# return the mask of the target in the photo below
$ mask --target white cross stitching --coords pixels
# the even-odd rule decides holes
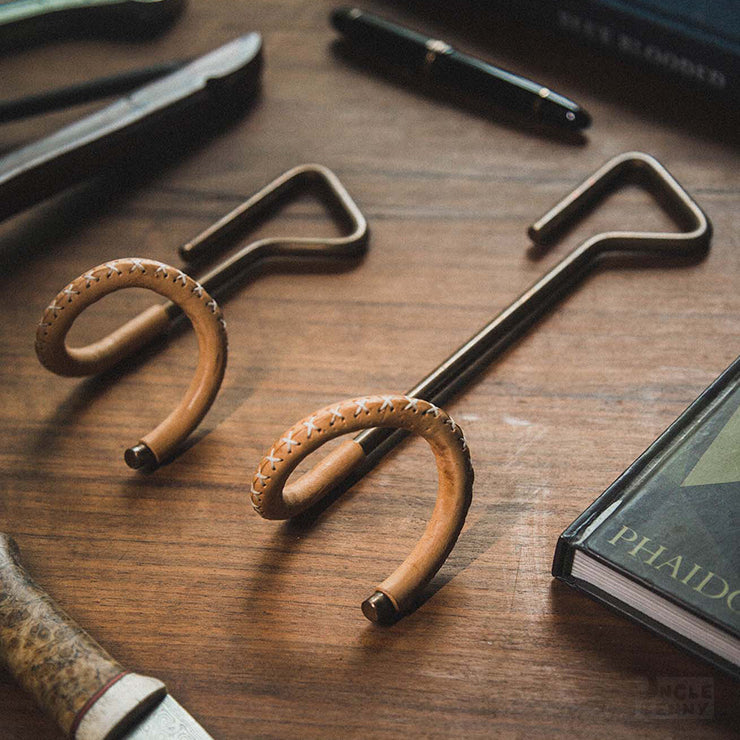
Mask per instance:
[[[367,413],[369,413],[369,409],[367,407],[368,398],[363,398],[353,401],[356,407],[354,414],[355,417],[359,415],[363,409]]]
[[[320,429],[314,424],[316,417],[312,416],[306,421],[302,422],[303,426],[305,426],[307,431],[306,437],[310,439],[313,430],[320,432]]]
[[[283,459],[278,457],[274,455],[274,447],[270,452],[265,459],[271,463],[271,467],[274,472],[277,469],[275,463],[283,462]]]
[[[212,313],[216,313],[217,307],[218,307],[216,301],[212,299],[205,305],[209,308],[210,308]]]
[[[462,435],[460,439],[463,451],[466,451],[468,448],[467,442],[465,437],[463,436]]]
[[[168,277],[168,273],[165,265],[161,264],[156,268],[155,275],[163,275],[164,279]]]
[[[404,409],[407,410],[411,409],[417,412],[418,406],[419,399],[415,398],[412,398],[404,396],[404,397],[408,402]]]
[[[387,408],[391,411],[394,411],[394,407],[392,399],[390,396],[381,396],[383,403],[378,411],[383,411]]]
[[[281,438],[280,442],[283,442],[288,445],[288,453],[292,452],[292,446],[300,446],[300,442],[294,439],[293,438],[293,431],[291,430],[286,438]]]
[[[337,406],[329,410],[332,416],[330,421],[330,425],[333,425],[337,417],[343,421],[346,419],[339,410],[340,408],[338,404]]]
[[[141,271],[143,275],[146,274],[146,270],[140,259],[132,258],[132,264],[129,273],[134,273],[137,269]]]
[[[448,417],[445,421],[445,423],[450,425],[451,429],[453,432],[457,429],[457,425],[455,421],[451,418],[453,417]]]
[[[175,279],[174,281],[175,285],[178,281],[181,281],[183,286],[187,284],[187,277],[183,272],[178,270],[178,274]]]
[[[53,317],[56,318],[60,310],[63,310],[63,307],[57,305],[56,302],[52,302],[47,308],[46,311],[48,311],[52,312]]]
[[[84,274],[84,278],[86,282],[85,288],[89,288],[92,282],[98,282],[100,278],[96,276],[91,272],[89,272]]]
[[[253,485],[254,484],[250,484],[250,493],[258,497],[262,495],[261,493],[256,490],[255,489]]]
[[[267,486],[266,485],[265,481],[269,479],[269,476],[267,476],[258,471],[255,474],[255,478],[259,479],[261,483],[262,482],[263,486]]]
[[[79,295],[79,291],[74,290],[71,285],[63,289],[63,294],[67,296],[69,304],[71,303],[74,295]]]
[[[438,407],[431,403],[429,403],[429,408],[422,413],[427,414],[431,413],[434,414],[435,418],[438,418],[440,413],[440,409]]]
[[[106,277],[109,278],[114,274],[121,275],[122,273],[114,263],[109,262],[104,265],[108,270]]]
[[[199,297],[199,298],[203,296],[203,292],[204,290],[202,286],[198,283],[196,282],[194,288],[193,286],[192,293]]]

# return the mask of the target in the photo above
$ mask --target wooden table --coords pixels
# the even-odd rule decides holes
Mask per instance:
[[[20,95],[152,61],[203,53],[240,33],[258,29],[264,36],[266,65],[262,95],[243,119],[135,177],[118,172],[85,184],[3,223],[0,228],[2,336],[0,529],[14,535],[34,578],[125,666],[161,680],[215,738],[274,737],[730,737],[740,725],[740,687],[725,675],[555,581],[549,575],[556,537],[738,353],[740,242],[737,118],[665,89],[658,80],[544,36],[475,22],[456,25],[376,1],[364,3],[547,84],[584,104],[595,125],[581,145],[462,109],[360,69],[334,52],[327,17],[333,3],[298,0],[194,0],[169,33],[142,45],[90,40],[57,42],[3,56],[3,95]],[[464,531],[421,608],[389,629],[371,625],[358,605],[412,548],[430,513],[437,485],[426,444],[408,440],[323,514],[291,525],[262,521],[247,499],[253,468],[278,434],[309,412],[335,400],[369,393],[404,392],[519,294],[580,239],[605,228],[659,228],[670,223],[645,192],[627,187],[540,259],[529,254],[526,227],[612,155],[635,148],[655,155],[698,200],[716,227],[711,252],[701,263],[682,267],[620,268],[595,272],[516,346],[447,405],[468,436],[476,473],[474,499]],[[121,451],[164,417],[182,395],[194,366],[195,339],[186,331],[118,371],[97,379],[61,379],[41,368],[33,351],[34,330],[47,303],[70,280],[103,260],[139,254],[181,266],[176,248],[282,171],[312,160],[333,168],[367,216],[373,234],[364,262],[339,272],[268,270],[247,281],[224,303],[231,352],[222,390],[191,445],[172,463],[149,475],[126,468]],[[661,677],[712,679],[715,719],[663,718],[656,686]],[[0,734],[5,738],[54,737],[56,729],[0,669]],[[332,234],[337,229],[310,195],[297,200],[259,234]],[[80,319],[76,340],[100,336],[152,298],[128,291],[106,299]],[[3,126],[0,147],[7,152],[93,109],[94,105]]]

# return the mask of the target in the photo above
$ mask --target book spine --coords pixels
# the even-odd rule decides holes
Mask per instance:
[[[599,496],[559,537],[556,546],[551,571],[552,575],[562,580],[569,580],[573,559],[573,554],[578,542],[584,538],[590,526],[609,514],[618,506],[622,489],[620,484],[629,471],[625,471],[622,475]]]
[[[662,21],[660,17],[645,14],[637,10],[605,3],[600,0],[566,0],[558,2],[535,0],[523,0],[511,6],[511,14],[530,24],[576,40],[586,45],[596,48],[644,68],[651,68],[678,83],[687,84],[720,101],[740,103],[740,56],[733,44],[711,39],[707,34],[691,34],[677,25]]]

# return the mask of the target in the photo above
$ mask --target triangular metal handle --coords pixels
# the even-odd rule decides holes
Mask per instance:
[[[684,230],[677,232],[649,232],[630,230],[604,232],[591,237],[581,245],[578,252],[602,252],[622,250],[630,251],[671,253],[685,257],[700,257],[707,251],[712,235],[711,224],[703,211],[666,169],[653,156],[640,152],[627,152],[612,158],[529,228],[528,235],[538,245],[550,244],[568,227],[603,200],[605,196],[626,182],[636,182],[645,187]]]
[[[182,258],[190,262],[201,262],[212,257],[214,250],[219,251],[239,235],[249,231],[269,213],[287,200],[308,189],[315,189],[333,216],[350,230],[346,236],[332,237],[271,237],[258,240],[244,247],[200,279],[206,289],[213,291],[254,262],[270,257],[323,258],[345,259],[361,257],[365,252],[368,236],[367,221],[335,174],[326,167],[316,164],[303,164],[288,170],[179,249]]]
[[[629,152],[613,158],[556,205],[529,229],[530,236],[538,244],[550,243],[570,224],[603,198],[605,194],[629,177],[636,178],[652,192],[686,230],[674,233],[629,231],[612,231],[595,235],[573,249],[544,275],[433,371],[407,392],[408,396],[417,397],[441,405],[476,373],[495,359],[514,341],[528,330],[538,318],[585,276],[605,252],[614,252],[671,255],[675,257],[700,259],[708,250],[712,232],[711,224],[699,207],[660,163],[648,154]],[[387,430],[376,429],[363,431],[355,438],[367,455],[377,452],[376,460],[393,446]]]

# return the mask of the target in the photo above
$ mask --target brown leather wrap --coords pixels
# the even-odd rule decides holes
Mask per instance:
[[[93,268],[72,282],[58,294],[45,311],[37,330],[35,346],[38,358],[45,367],[59,375],[76,376],[102,372],[165,330],[169,320],[163,306],[153,306],[102,340],[82,348],[68,348],[65,342],[67,334],[78,315],[89,306],[114,291],[132,287],[147,288],[171,300],[180,307],[192,323],[198,340],[199,356],[194,376],[183,398],[174,411],[159,425],[139,440],[149,448],[159,462],[169,456],[200,422],[215,398],[223,378],[227,356],[227,342],[224,318],[217,304],[197,282],[176,268],[146,258],[122,258]]]
[[[399,395],[388,395],[346,400],[315,412],[285,432],[273,445],[269,453],[258,465],[251,487],[251,497],[254,508],[262,516],[269,519],[282,519],[292,517],[320,499],[335,484],[341,481],[364,457],[363,449],[353,440],[344,442],[311,470],[289,486],[286,480],[303,459],[331,439],[367,428],[380,427],[405,429],[423,436],[431,446],[436,458],[439,485],[436,503],[429,522],[420,540],[402,565],[376,589],[389,598],[398,613],[407,610],[423,587],[439,569],[454,545],[462,528],[472,496],[473,472],[468,449],[462,430],[445,412],[427,401]]]

